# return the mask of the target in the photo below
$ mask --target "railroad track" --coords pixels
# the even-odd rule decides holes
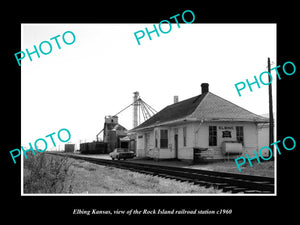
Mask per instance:
[[[56,153],[47,153],[50,154],[72,157],[71,158],[84,160],[92,163],[120,168],[142,173],[173,179],[185,182],[189,182],[198,185],[208,187],[212,186],[225,192],[231,191],[233,193],[243,192],[244,193],[251,193],[255,194],[257,193],[270,194],[274,193],[274,178],[265,177],[230,173],[204,170],[193,169],[169,166],[156,165],[150,164],[145,164],[136,162],[124,161],[116,161],[96,158],[92,158],[76,154]]]

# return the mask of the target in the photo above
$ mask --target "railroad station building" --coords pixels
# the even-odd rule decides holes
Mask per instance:
[[[258,151],[259,144],[258,137],[258,125],[270,123],[267,118],[257,115],[222,98],[208,91],[210,85],[204,82],[201,86],[203,91],[200,95],[169,105],[141,124],[130,131],[136,135],[136,156],[141,158],[148,157],[158,159],[205,160],[232,159],[237,157],[237,155],[245,155],[254,156],[254,151]]]

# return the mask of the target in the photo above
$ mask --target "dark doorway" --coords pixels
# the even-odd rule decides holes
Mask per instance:
[[[174,141],[175,155],[176,160],[178,157],[178,134],[175,134],[174,137]]]

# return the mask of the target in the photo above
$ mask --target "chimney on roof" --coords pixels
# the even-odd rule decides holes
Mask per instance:
[[[174,104],[178,102],[178,96],[174,96]]]
[[[201,86],[202,90],[202,94],[209,92],[209,84],[207,83],[202,83]]]

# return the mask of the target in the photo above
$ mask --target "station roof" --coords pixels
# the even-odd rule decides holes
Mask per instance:
[[[166,107],[147,120],[143,123],[131,130],[132,132],[136,131],[154,127],[159,126],[171,124],[176,122],[179,123],[185,121],[236,121],[262,123],[268,123],[269,120],[266,118],[255,114],[247,110],[208,91],[196,96],[173,104]]]

